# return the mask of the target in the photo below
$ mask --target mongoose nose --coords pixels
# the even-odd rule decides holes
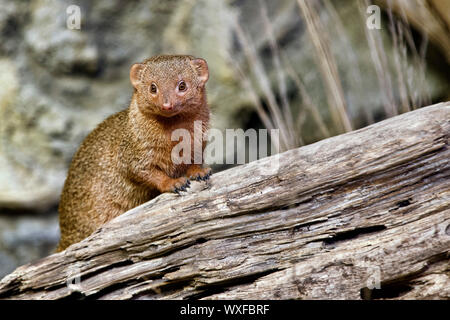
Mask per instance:
[[[172,104],[168,103],[170,102],[165,102],[164,104],[163,102],[162,109],[164,110],[168,110],[166,111],[171,110],[172,110],[173,107]]]

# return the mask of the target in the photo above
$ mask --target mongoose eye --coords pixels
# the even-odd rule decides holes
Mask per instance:
[[[152,83],[150,89],[150,90],[152,94],[156,94],[157,92],[157,87],[155,83]]]
[[[178,85],[178,90],[181,91],[185,91],[187,88],[187,86],[185,82],[184,81],[180,81]]]

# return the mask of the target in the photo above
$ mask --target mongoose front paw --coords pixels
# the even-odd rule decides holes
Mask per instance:
[[[186,191],[190,186],[190,180],[185,177],[181,177],[177,179],[174,179],[174,181],[171,188],[171,191],[175,193],[180,194],[181,191]]]
[[[187,174],[189,178],[189,179],[194,180],[201,181],[201,180],[205,181],[209,179],[212,174],[211,168],[193,167],[191,167]]]

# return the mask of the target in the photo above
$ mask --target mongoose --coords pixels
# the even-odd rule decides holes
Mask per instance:
[[[208,65],[204,59],[183,55],[162,55],[149,58],[141,63],[134,64],[130,70],[130,80],[134,90],[129,107],[109,117],[87,136],[74,156],[63,189],[59,206],[59,219],[61,234],[61,240],[56,251],[62,251],[70,245],[80,241],[88,236],[101,225],[123,213],[163,193],[185,191],[190,185],[189,179],[204,180],[208,179],[211,173],[211,169],[195,163],[193,154],[191,164],[175,164],[171,158],[172,147],[180,141],[172,141],[171,136],[173,130],[181,128],[187,129],[193,138],[194,121],[201,121],[201,131],[205,136],[209,126],[210,110],[207,103],[205,85],[209,77]],[[205,147],[205,140],[202,138],[202,151]]]

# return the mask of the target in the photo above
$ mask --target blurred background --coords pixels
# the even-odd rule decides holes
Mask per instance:
[[[211,73],[207,88],[213,115],[212,127],[223,130],[227,128],[280,128],[279,150],[283,151],[366,126],[389,117],[431,104],[450,99],[450,0],[346,0],[277,0],[148,0],[142,1],[104,0],[98,1],[66,0],[0,1],[0,278],[18,266],[52,253],[59,238],[57,207],[60,193],[71,158],[82,140],[94,127],[109,115],[127,107],[133,90],[129,81],[129,68],[134,63],[156,54],[190,54],[207,59]],[[367,10],[372,3],[380,7],[380,29],[369,29],[366,22],[376,12]],[[68,29],[68,19],[73,19],[71,5],[80,7],[80,29]],[[215,170],[222,170],[227,166],[216,166]]]

